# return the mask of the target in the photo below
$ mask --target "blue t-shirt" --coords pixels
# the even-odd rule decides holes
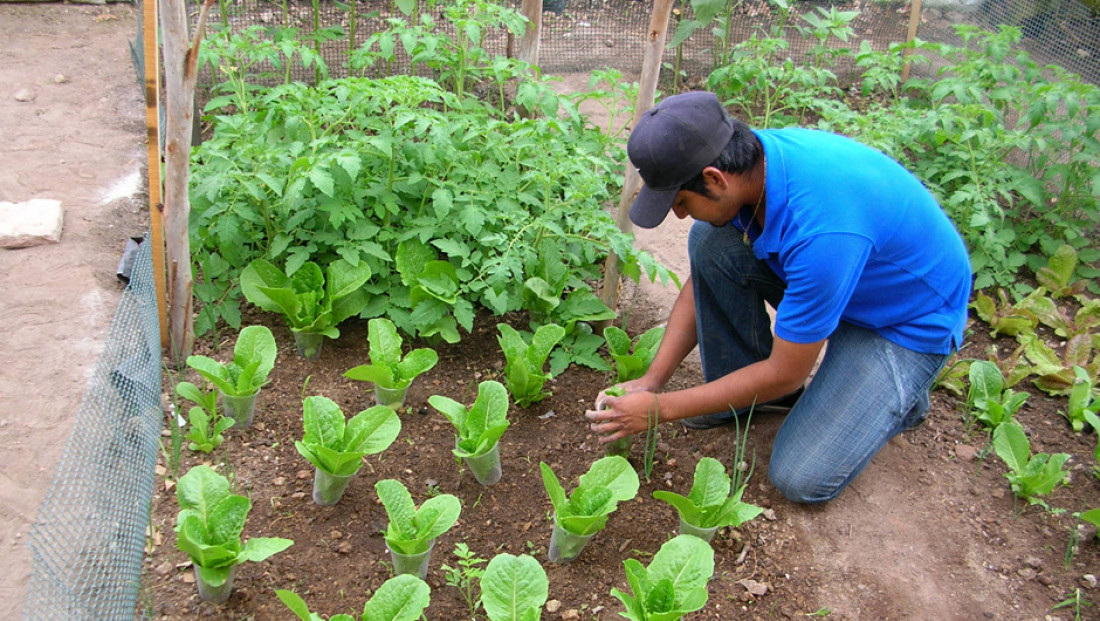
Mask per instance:
[[[754,251],[788,286],[777,311],[775,334],[790,342],[809,343],[827,339],[842,321],[873,330],[890,341],[918,352],[944,354],[961,345],[971,287],[971,271],[966,247],[951,221],[918,179],[898,163],[878,151],[843,136],[810,129],[757,130],[767,158],[766,225],[762,232],[754,227]]]

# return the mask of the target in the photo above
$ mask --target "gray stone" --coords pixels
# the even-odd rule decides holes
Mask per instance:
[[[36,93],[32,89],[26,88],[20,88],[13,95],[15,100],[21,102],[29,102],[33,101],[36,97]]]
[[[63,223],[63,209],[60,201],[49,199],[33,199],[23,203],[0,202],[0,248],[21,248],[60,242]]]

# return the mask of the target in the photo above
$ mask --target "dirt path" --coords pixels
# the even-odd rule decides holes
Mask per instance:
[[[125,238],[141,234],[142,204],[130,197],[141,187],[144,156],[144,108],[128,49],[136,21],[130,5],[98,7],[26,3],[0,5],[0,174],[0,201],[21,202],[40,197],[61,200],[65,213],[61,243],[17,250],[0,250],[0,312],[4,335],[0,342],[0,551],[5,563],[0,575],[0,610],[22,610],[31,564],[26,538],[58,464],[121,291],[115,275]],[[16,92],[27,88],[33,95],[32,101],[16,101]]]
[[[67,210],[61,244],[0,253],[0,309],[5,337],[0,340],[0,395],[0,544],[6,568],[0,574],[0,609],[21,611],[31,563],[25,537],[51,480],[121,290],[114,273],[125,238],[143,232],[141,201],[131,196],[140,185],[144,151],[144,113],[128,50],[135,23],[134,9],[126,4],[95,7],[54,4],[0,4],[0,179],[0,201],[58,198]],[[956,444],[965,442],[949,405],[937,404],[933,419],[917,431],[891,442],[846,493],[826,507],[806,508],[775,501],[772,549],[782,550],[791,582],[797,582],[836,619],[1043,619],[1078,578],[1099,568],[1081,565],[1096,558],[1095,551],[1062,568],[1067,533],[1048,520],[1012,520],[1013,503],[997,470],[956,456]],[[639,243],[686,277],[683,222],[638,235]],[[758,419],[751,434],[759,464],[766,464],[767,451],[782,419]],[[666,314],[675,292],[666,288],[644,287],[641,294]],[[766,616],[766,596],[754,602],[731,602],[762,618]],[[33,102],[15,101],[14,92],[25,87],[36,92]],[[753,480],[761,495],[774,494],[761,475]],[[716,429],[710,446],[725,446],[728,436]],[[582,89],[587,78],[570,78],[565,86]]]

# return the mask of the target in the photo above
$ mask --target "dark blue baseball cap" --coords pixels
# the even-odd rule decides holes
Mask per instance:
[[[644,113],[631,132],[627,147],[629,159],[639,172],[644,184],[629,211],[630,218],[635,225],[644,228],[654,228],[664,220],[681,186],[692,179],[717,158],[732,137],[733,131],[729,116],[715,95],[704,91],[693,91],[666,98]]]

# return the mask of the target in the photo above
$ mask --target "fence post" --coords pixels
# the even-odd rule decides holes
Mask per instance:
[[[158,308],[158,321],[160,332],[160,345],[162,349],[168,348],[167,299],[165,276],[164,235],[162,214],[161,162],[159,113],[160,105],[160,63],[157,0],[145,0],[142,4],[143,13],[142,22],[143,61],[147,134],[147,169],[150,217],[150,245],[155,289]]]
[[[631,128],[635,126],[644,112],[653,106],[667,34],[673,0],[654,0],[649,29],[646,38],[642,72]],[[641,179],[636,169],[627,162],[624,183],[616,214],[616,224],[623,233],[630,233],[629,208],[641,186]],[[609,307],[613,309],[617,306],[621,271],[621,266],[617,255],[611,252],[605,262],[601,299]],[[598,331],[601,326],[594,326]]]
[[[911,44],[915,39],[918,27],[920,21],[922,0],[911,0],[910,17],[908,26],[907,43]],[[913,51],[908,48],[903,51],[904,60],[901,73],[901,79],[902,83],[908,80],[910,71],[909,57]]]
[[[188,188],[190,151],[192,135],[198,52],[206,20],[214,0],[204,0],[192,43],[188,36],[187,6],[184,0],[163,0],[166,10],[161,13],[161,30],[163,37],[166,94],[164,211],[168,284],[169,324],[171,340],[170,359],[180,369],[194,348],[192,277],[188,229],[190,208]]]

